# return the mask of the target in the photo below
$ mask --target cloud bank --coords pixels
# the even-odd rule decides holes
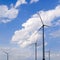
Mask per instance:
[[[23,48],[25,49],[15,48],[10,48],[11,50],[5,50],[8,48],[3,49],[5,48],[2,49],[7,52],[8,51],[10,52],[8,52],[9,56],[9,60],[23,60],[34,59],[35,51],[34,53],[34,48],[29,48],[31,49],[25,48],[27,49]],[[60,58],[60,51],[50,51],[50,56],[51,60],[57,60],[58,59],[59,60]],[[6,60],[6,54],[5,56],[4,51],[3,53],[1,49],[0,52],[0,59],[2,60]],[[37,53],[38,53],[38,57],[37,55],[38,59],[42,60],[40,59],[42,59],[42,51],[39,50]],[[48,56],[49,53],[47,51],[45,56],[46,58],[46,60],[48,60],[49,57]],[[33,50],[32,51],[32,49],[33,49]],[[24,58],[23,59],[23,57],[24,57]]]
[[[36,14],[38,13],[35,14],[24,23],[22,25],[22,29],[15,31],[14,35],[12,37],[12,42],[14,42],[21,46],[21,47],[25,47],[34,43],[39,40],[41,40],[41,31],[40,33],[36,31],[41,27],[41,21],[38,15]],[[45,11],[39,11],[39,12],[44,23],[44,24],[51,25],[52,25],[52,21],[56,18],[60,17],[60,5],[57,5],[59,6],[55,6],[57,7],[51,10]]]

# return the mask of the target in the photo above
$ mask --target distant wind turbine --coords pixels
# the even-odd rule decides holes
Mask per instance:
[[[48,54],[49,60],[50,60],[50,50],[46,52],[48,52]]]
[[[8,52],[4,51],[3,51],[6,55],[7,56],[7,60],[9,60],[9,56]]]
[[[35,60],[37,60],[37,47],[38,49],[37,45],[38,47],[38,42],[36,40],[34,44],[35,44]],[[39,31],[39,28],[35,33],[36,35]]]

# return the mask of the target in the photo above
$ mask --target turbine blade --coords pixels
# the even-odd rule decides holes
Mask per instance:
[[[9,54],[7,52],[3,51],[5,54]]]
[[[43,21],[40,14],[38,13],[37,13],[40,19],[42,24],[44,25]]]
[[[42,26],[37,30],[40,31],[43,26]]]

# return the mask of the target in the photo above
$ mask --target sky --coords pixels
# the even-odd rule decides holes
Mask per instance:
[[[0,0],[0,60],[6,60],[6,54],[2,51],[4,51],[8,52],[10,57],[8,58],[11,60],[33,60],[34,58],[34,43],[36,43],[37,41],[38,47],[38,60],[42,60],[42,28],[40,31],[39,28],[41,28],[42,24],[41,19],[40,20],[39,16],[40,15],[44,24],[49,26],[50,27],[45,27],[44,32],[45,30],[44,34],[45,32],[44,38],[45,36],[44,40],[45,38],[45,51],[49,51],[50,49],[51,53],[51,60],[57,60],[57,59],[59,60],[60,58],[60,0]],[[48,60],[48,52],[44,52],[46,53],[46,60]],[[39,15],[38,14],[39,12]]]

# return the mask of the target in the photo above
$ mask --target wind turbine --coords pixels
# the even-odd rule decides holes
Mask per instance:
[[[43,60],[45,60],[45,48],[44,44],[45,46],[44,35],[44,27],[48,25],[46,25],[44,24],[42,19],[39,13],[36,14],[39,16],[39,17],[41,21],[42,25],[42,26],[39,30],[39,32],[42,27],[42,31],[43,35],[42,33],[43,45]]]
[[[6,55],[7,56],[7,60],[9,60],[9,56],[8,52],[4,51],[3,51]]]
[[[35,44],[35,60],[37,60],[37,48],[38,44],[36,40],[34,44]],[[35,34],[39,32],[39,28],[35,33]]]

